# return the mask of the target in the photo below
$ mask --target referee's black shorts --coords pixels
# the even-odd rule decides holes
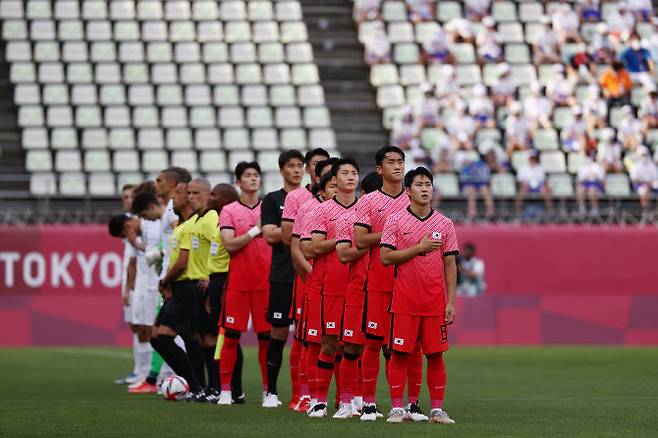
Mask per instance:
[[[173,282],[170,287],[171,289],[171,297],[164,302],[156,319],[156,326],[160,325],[169,327],[175,330],[178,334],[185,335],[193,335],[197,333],[198,318],[197,313],[199,298],[199,294],[196,280],[184,280]]]
[[[217,336],[219,332],[219,322],[221,311],[221,304],[227,276],[227,273],[215,273],[210,275],[208,287],[206,291],[204,299],[200,302],[199,334],[203,335],[207,334]],[[205,303],[206,299],[209,304],[209,313]]]
[[[292,303],[293,287],[293,283],[281,282],[276,282],[270,281],[270,289],[268,310],[267,317],[268,322],[274,327],[286,327],[292,324],[293,321],[290,318],[290,312]]]

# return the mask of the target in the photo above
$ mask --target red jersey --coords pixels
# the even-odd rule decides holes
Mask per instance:
[[[441,240],[442,244],[439,250],[417,256],[402,264],[397,265],[390,312],[395,313],[419,316],[440,316],[444,310],[446,302],[446,288],[444,274],[444,256],[458,255],[459,249],[453,222],[448,218],[432,209],[426,218],[419,218],[408,208],[390,216],[386,222],[382,236],[380,245],[396,250],[404,250],[417,244],[424,236],[431,235],[433,239]]]
[[[349,277],[349,265],[340,262],[334,248],[334,250],[316,257],[313,267],[314,275],[321,283],[322,294],[328,296],[345,296]],[[354,209],[356,204],[356,200],[350,205],[343,205],[335,197],[319,205],[313,212],[310,219],[311,224],[312,234],[321,234],[325,236],[327,240],[335,239],[338,219],[347,212]]]
[[[347,295],[353,295],[363,296],[366,277],[367,273],[369,254],[365,253],[363,256],[351,262],[350,265],[349,278],[347,290]],[[339,218],[337,226],[336,237],[336,243],[346,243],[354,247],[354,225],[358,217],[358,210],[360,203],[358,201],[354,209],[348,211]]]
[[[322,202],[316,197],[312,196],[311,198],[307,200],[297,209],[292,231],[292,236],[301,239],[302,237],[302,232],[306,231],[308,239],[310,239],[310,230],[306,229],[306,226],[308,222],[309,213],[318,205]],[[285,205],[284,207],[284,213],[285,211]]]
[[[282,221],[295,222],[298,216],[299,211],[302,205],[303,205],[309,200],[313,198],[311,191],[306,187],[300,187],[286,194],[282,216]]]
[[[314,217],[316,209],[318,209],[322,203],[319,199],[315,198],[316,203],[311,200],[307,201],[297,214],[300,220],[296,220],[293,226],[293,235],[294,237],[298,232],[300,241],[311,241],[312,222],[311,218]],[[309,261],[313,266],[313,268],[309,274],[307,274],[305,286],[305,295],[320,294],[322,285],[322,278],[318,276],[315,267],[316,258],[309,260]]]
[[[373,233],[382,232],[385,223],[388,217],[397,212],[403,210],[410,205],[409,198],[403,190],[397,196],[390,196],[379,189],[366,195],[361,198],[358,210],[359,217],[354,226],[364,227]],[[393,290],[393,284],[394,268],[391,266],[384,266],[381,262],[379,251],[379,246],[371,247],[367,275],[367,289],[372,291],[389,292]]]
[[[228,286],[233,289],[251,291],[269,289],[269,274],[272,250],[262,236],[262,234],[254,238],[244,247],[231,255],[228,280]],[[223,207],[220,217],[220,230],[233,229],[236,237],[244,234],[259,223],[261,211],[261,202],[251,208],[237,200]]]

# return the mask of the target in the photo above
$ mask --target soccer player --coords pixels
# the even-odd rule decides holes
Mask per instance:
[[[289,332],[289,327],[291,323],[290,315],[294,275],[289,246],[284,244],[281,240],[281,221],[284,204],[287,194],[299,188],[302,180],[304,168],[304,156],[297,150],[283,151],[279,156],[278,163],[284,184],[282,189],[266,194],[261,208],[263,236],[272,249],[272,255],[269,279],[270,292],[267,316],[269,322],[272,326],[271,337],[267,354],[268,388],[262,406],[266,408],[277,408],[281,403],[278,398],[277,383],[282,361],[283,351]]]
[[[268,294],[268,279],[272,251],[261,234],[261,202],[257,196],[261,186],[261,169],[257,162],[239,162],[235,169],[236,183],[240,189],[240,199],[223,207],[220,219],[220,234],[225,247],[231,255],[227,285],[225,292],[222,325],[225,331],[225,337],[221,352],[221,365],[220,369],[221,391],[217,405],[232,405],[231,383],[234,367],[237,360],[237,350],[241,333],[247,330],[250,314],[258,340],[258,357],[263,385],[264,395],[267,390],[267,370],[266,359],[271,327],[266,318]]]
[[[317,403],[309,412],[310,418],[320,418],[327,416],[327,395],[333,372],[338,346],[338,340],[341,333],[342,319],[345,302],[345,295],[349,278],[349,266],[340,262],[336,253],[336,225],[339,218],[353,209],[356,204],[356,191],[359,180],[359,166],[353,158],[342,158],[334,163],[331,170],[332,178],[336,180],[337,194],[333,198],[317,206],[311,214],[311,242],[313,251],[316,255],[313,268],[321,282],[313,283],[321,286],[322,306],[322,328],[321,349],[317,364]],[[340,413],[347,409],[341,407]],[[348,415],[351,416],[351,408]]]
[[[341,263],[349,263],[349,277],[346,294],[341,337],[343,344],[343,359],[340,364],[339,380],[341,389],[342,405],[340,410],[334,414],[334,418],[349,418],[355,415],[362,409],[363,402],[359,387],[360,373],[358,361],[361,355],[366,341],[362,328],[362,318],[364,302],[364,289],[368,263],[368,257],[367,250],[359,250],[353,245],[354,235],[354,224],[357,220],[359,205],[358,201],[355,209],[347,212],[338,220],[336,235],[336,254]],[[361,197],[382,187],[382,177],[375,172],[370,172],[361,182]]]
[[[409,204],[409,198],[404,193],[403,184],[405,155],[402,150],[394,146],[386,146],[377,151],[375,156],[376,170],[383,178],[382,188],[363,197],[358,208],[359,218],[355,225],[355,240],[357,249],[370,249],[368,270],[366,281],[365,302],[363,319],[367,342],[362,357],[362,370],[364,406],[361,421],[375,421],[378,416],[376,404],[376,388],[380,364],[380,352],[389,333],[390,317],[388,310],[392,296],[394,271],[392,267],[382,265],[379,255],[379,245],[381,234],[386,218],[395,212],[405,209]],[[422,356],[417,349],[410,361],[409,377],[411,381],[409,387],[410,415],[426,418],[419,409],[417,403],[422,377]],[[387,362],[390,355],[385,351]]]
[[[427,359],[427,382],[430,394],[431,412],[429,418],[432,423],[451,424],[455,422],[442,410],[446,383],[446,374],[443,353],[448,350],[448,325],[454,323],[457,271],[456,257],[459,251],[455,230],[452,221],[430,207],[433,193],[433,178],[431,172],[422,166],[408,172],[404,178],[405,191],[411,202],[410,206],[387,217],[381,237],[381,262],[386,266],[396,265],[396,272],[391,308],[392,318],[389,344],[392,354],[388,377],[392,406],[387,423],[398,423],[404,420],[403,398],[407,361],[419,342]]]

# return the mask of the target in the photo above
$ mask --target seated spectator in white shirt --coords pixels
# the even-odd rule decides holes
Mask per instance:
[[[366,62],[371,65],[375,64],[390,63],[391,61],[391,44],[383,27],[378,27],[371,38],[365,42],[365,52]]]
[[[571,106],[575,104],[574,91],[574,84],[564,76],[564,66],[561,64],[555,64],[556,72],[556,76],[547,82],[546,90],[546,94],[553,102],[557,106]]]
[[[439,99],[435,97],[429,84],[423,84],[421,87],[424,94],[423,98],[416,104],[416,116],[421,128],[430,127],[440,127],[441,125],[440,108]]]
[[[478,22],[487,15],[488,15],[491,3],[491,0],[464,0],[465,11],[465,15],[467,19],[474,22]]]
[[[592,216],[599,216],[598,203],[598,198],[603,192],[605,180],[605,170],[601,164],[597,161],[595,151],[589,156],[587,157],[586,162],[578,171],[577,176],[577,188],[576,190],[579,212],[582,216],[586,214],[586,198],[589,200]]]
[[[485,266],[483,261],[476,257],[476,248],[474,244],[469,242],[463,245],[462,253],[458,260],[458,282],[456,291],[458,296],[473,297],[483,295],[485,288],[484,274],[485,270]]]
[[[613,43],[626,42],[632,33],[635,26],[635,19],[632,12],[628,11],[626,4],[623,2],[618,2],[618,9],[614,9],[607,17],[607,22],[610,34],[610,38]]]
[[[553,102],[544,95],[544,90],[539,82],[533,81],[530,85],[530,94],[525,97],[523,101],[523,113],[527,118],[530,125],[530,129],[533,131],[539,128],[547,129],[552,127],[551,116],[553,109]]]
[[[359,23],[366,21],[374,21],[380,19],[380,14],[381,0],[355,0],[354,7],[354,19]]]
[[[597,160],[603,167],[606,173],[619,173],[623,171],[623,166],[621,158],[621,146],[614,141],[615,134],[613,129],[609,128],[604,128],[601,133],[601,141],[597,148]]]
[[[632,107],[627,105],[622,108],[623,115],[619,123],[617,130],[617,136],[619,141],[622,145],[623,149],[629,151],[633,151],[642,143],[642,123],[634,116]]]
[[[645,137],[649,129],[654,129],[658,128],[658,91],[654,88],[649,91],[648,95],[643,98],[640,104],[639,114],[642,124],[642,132]]]
[[[454,63],[454,55],[450,52],[448,35],[439,27],[436,31],[423,42],[423,53],[426,63],[435,63],[450,64]]]
[[[495,128],[495,112],[493,104],[487,94],[486,87],[482,84],[477,84],[473,86],[473,97],[468,100],[468,110],[474,119],[475,120],[477,129],[484,128]]]
[[[522,214],[523,202],[529,193],[541,195],[544,199],[546,209],[552,213],[552,201],[550,189],[546,183],[546,172],[539,163],[539,155],[538,151],[531,151],[529,159],[529,164],[520,168],[517,173],[517,179],[518,187],[517,192],[516,207],[517,215]]]
[[[475,41],[474,34],[475,36],[473,25],[470,21],[463,18],[458,17],[452,19],[445,24],[444,28],[451,41],[455,43],[474,43]]]
[[[442,68],[442,74],[443,78],[435,85],[435,95],[439,100],[441,107],[454,107],[462,101],[461,94],[461,89],[457,80],[455,68],[451,65],[444,65]]]
[[[580,21],[577,13],[572,8],[570,4],[566,3],[562,3],[559,7],[554,8],[552,14],[552,22],[553,28],[557,33],[560,43],[571,42],[580,42],[582,39],[580,33]]]
[[[633,14],[633,15],[637,22],[641,21],[646,22],[650,20],[653,10],[653,6],[651,0],[627,0],[626,3],[627,3],[628,11]]]
[[[501,36],[496,32],[495,22],[493,18],[488,16],[481,21],[485,28],[477,37],[476,41],[478,58],[480,63],[493,63],[500,62],[502,58]]]
[[[583,103],[582,104],[583,113],[585,117],[589,131],[593,131],[595,129],[603,129],[607,114],[607,105],[606,100],[601,97],[599,85],[592,84],[588,88],[588,94]]]
[[[586,148],[587,134],[587,124],[583,116],[581,108],[578,106],[574,106],[572,110],[574,117],[569,123],[569,124],[562,129],[560,133],[560,137],[563,150],[567,152],[579,152],[584,153]]]
[[[599,22],[596,27],[596,31],[593,35],[589,47],[589,52],[596,64],[610,64],[615,59],[616,53],[615,48],[610,39],[609,28],[606,22]]]
[[[491,88],[492,99],[495,107],[506,106],[514,99],[516,88],[511,76],[511,69],[508,63],[502,63],[497,66],[497,72],[498,76]]]
[[[642,146],[638,148],[637,158],[630,172],[630,176],[633,186],[634,191],[640,196],[640,202],[642,210],[645,211],[650,207],[650,196],[658,192],[658,169],[652,160],[646,147]]]
[[[435,17],[434,8],[434,3],[430,0],[405,0],[406,5],[409,18],[413,23],[428,21],[432,21]]]
[[[460,101],[455,107],[453,115],[445,122],[446,130],[453,145],[454,150],[473,150],[473,142],[476,131],[476,122],[466,111],[466,104]]]
[[[506,152],[510,158],[514,151],[522,151],[527,149],[529,144],[529,136],[530,124],[527,118],[522,112],[522,105],[518,102],[514,102],[510,104],[510,115],[507,116],[505,123]]]
[[[412,109],[410,108],[405,108],[401,118],[395,122],[392,132],[393,144],[404,150],[410,150],[414,144],[414,142],[418,142],[419,131],[420,127]]]
[[[537,41],[533,46],[534,63],[537,64],[556,63],[560,62],[560,53],[558,36],[556,31],[551,28],[550,19],[543,15],[540,19],[544,25],[542,32]]]

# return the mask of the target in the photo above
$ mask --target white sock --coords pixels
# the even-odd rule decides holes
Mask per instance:
[[[138,369],[137,374],[144,377],[148,376],[150,370],[151,360],[152,348],[149,342],[142,343],[138,343],[137,348],[136,359],[138,364],[136,369]]]
[[[132,349],[133,355],[134,365],[132,373],[136,375],[139,373],[138,364],[139,359],[137,358],[139,346],[138,348],[139,342],[139,340],[137,334],[133,333],[133,344]]]

